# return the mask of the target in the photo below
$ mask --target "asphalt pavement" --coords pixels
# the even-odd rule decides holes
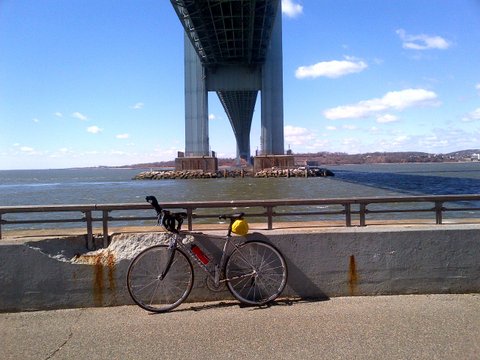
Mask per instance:
[[[413,359],[480,359],[480,294],[459,295],[422,295],[333,298],[325,301],[281,300],[268,307],[241,307],[236,301],[186,304],[167,314],[151,314],[135,306],[127,306],[104,308],[89,308],[0,314],[0,359],[163,359]]]

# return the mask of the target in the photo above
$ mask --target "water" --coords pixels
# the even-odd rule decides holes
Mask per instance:
[[[242,178],[228,179],[136,181],[131,178],[142,170],[136,169],[76,169],[54,170],[22,170],[0,171],[0,206],[70,204],[107,204],[144,202],[145,196],[154,194],[160,202],[271,199],[348,198],[357,197],[421,195],[472,194],[480,193],[480,162],[470,163],[378,164],[329,166],[336,177],[318,178],[288,178],[270,179]]]
[[[418,163],[410,164],[386,164],[364,165],[354,165],[339,167],[336,172],[337,178],[348,183],[357,184],[368,187],[372,189],[391,191],[396,194],[421,195],[448,195],[475,194],[480,192],[480,162],[472,162],[470,163],[430,163],[422,164]]]

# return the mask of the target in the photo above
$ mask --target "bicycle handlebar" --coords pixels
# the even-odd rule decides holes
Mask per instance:
[[[147,196],[146,199],[146,201],[150,203],[154,208],[157,212],[157,214],[161,214],[162,210],[162,209],[159,204],[155,196]]]
[[[187,213],[181,212],[173,213],[167,210],[162,209],[157,200],[154,196],[147,196],[146,201],[150,203],[157,212],[158,223],[160,224],[167,230],[174,233],[178,233],[181,229],[184,219],[187,218]]]
[[[158,223],[162,225],[165,229],[171,232],[178,233],[181,229],[184,219],[187,218],[187,213],[183,212],[171,212],[162,208],[158,202],[155,196],[146,196],[146,201],[150,203],[157,213]],[[219,219],[225,220],[229,218],[230,222],[229,232],[231,231],[231,227],[235,220],[241,220],[245,215],[244,211],[239,213],[219,215]]]

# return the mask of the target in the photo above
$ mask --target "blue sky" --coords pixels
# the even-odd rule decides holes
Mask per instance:
[[[130,164],[174,159],[178,151],[184,151],[183,30],[168,0],[0,0],[0,169],[56,168]],[[324,151],[354,153],[380,151],[418,151],[441,153],[480,147],[480,0],[283,0],[283,19],[285,146],[295,153]],[[215,93],[209,93],[210,146],[220,157],[234,157],[236,153],[234,136],[227,118]],[[251,135],[252,153],[260,146],[260,104],[257,100]]]

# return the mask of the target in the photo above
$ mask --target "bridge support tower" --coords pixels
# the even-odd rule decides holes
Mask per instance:
[[[190,38],[185,34],[184,46],[185,52],[184,58],[185,74],[185,155],[176,159],[176,169],[197,170],[196,165],[204,162],[193,161],[189,158],[210,159],[210,164],[217,164],[215,156],[210,150],[209,138],[208,91],[215,91],[219,98],[229,119],[236,139],[237,149],[237,157],[251,162],[250,137],[251,125],[258,92],[261,91],[261,123],[260,156],[274,155],[278,157],[284,156],[283,83],[282,34],[282,22],[281,7],[278,5],[264,62],[260,64],[234,63],[209,65],[202,62]]]

